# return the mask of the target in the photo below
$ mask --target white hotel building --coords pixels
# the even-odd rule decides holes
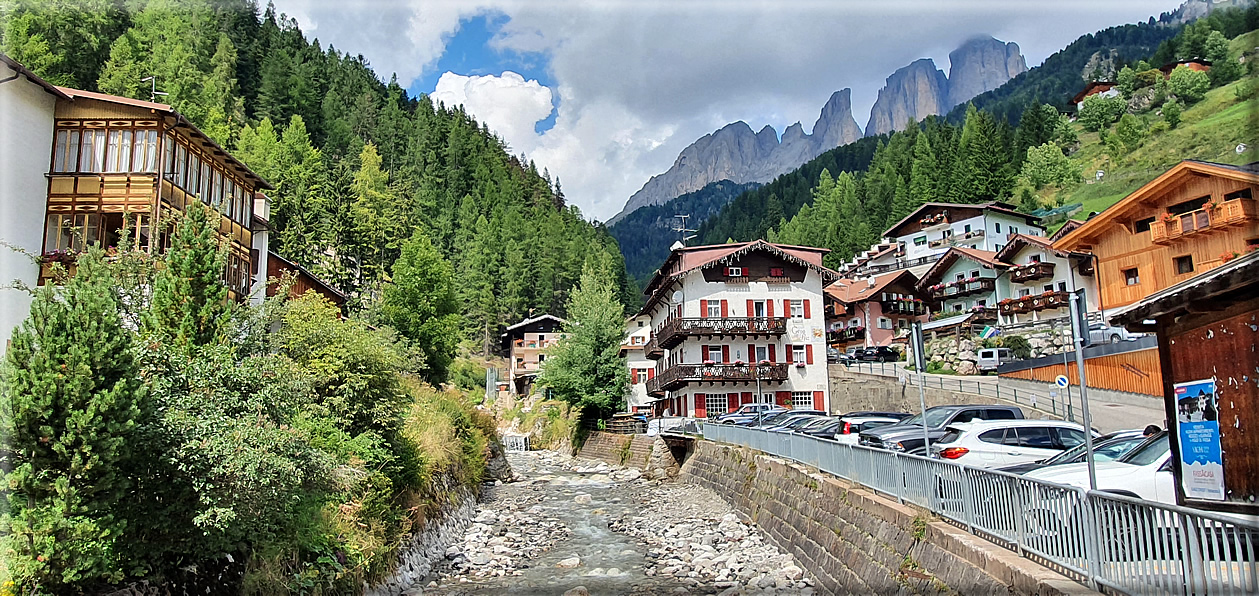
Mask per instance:
[[[771,402],[794,408],[829,410],[823,296],[822,289],[839,277],[821,264],[827,249],[772,244],[759,241],[695,247],[676,247],[647,287],[648,301],[634,320],[648,320],[652,335],[644,347],[644,356],[655,362],[654,371],[642,383],[657,415],[707,417],[729,412],[748,402]]]

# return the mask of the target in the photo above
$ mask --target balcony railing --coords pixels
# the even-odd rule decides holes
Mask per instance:
[[[653,335],[644,348],[645,355],[648,359],[657,360],[663,357],[664,351],[658,340],[658,336]]]
[[[781,382],[788,379],[789,364],[784,363],[764,364],[678,364],[667,368],[661,373],[647,381],[646,387],[648,394],[659,395],[666,391],[676,390],[692,382]]]
[[[1022,283],[1053,277],[1056,264],[1051,262],[1037,262],[1015,267],[1010,270],[1011,281],[1018,283]]]
[[[882,293],[879,302],[882,308],[883,314],[896,314],[919,315],[926,314],[927,310],[926,304],[920,299],[901,294],[889,293]]]
[[[1210,206],[1156,221],[1150,224],[1150,236],[1152,242],[1162,244],[1170,243],[1183,236],[1202,233],[1210,233],[1230,226],[1243,224],[1247,222],[1259,220],[1259,206],[1254,199],[1240,198],[1222,202],[1215,208]]]
[[[992,292],[995,288],[995,278],[972,278],[971,279],[952,282],[936,285],[929,288],[931,299],[937,301],[950,298],[961,297],[982,293]]]
[[[547,349],[553,346],[557,343],[557,340],[530,340],[516,339],[513,344],[516,349],[533,350]]]
[[[865,327],[848,327],[840,329],[832,330],[827,333],[827,339],[828,343],[844,343],[853,341],[864,340],[866,333]]]
[[[686,337],[728,335],[782,335],[786,330],[786,317],[759,317],[757,318],[683,318],[666,321],[656,332],[660,347],[671,348],[682,342]]]
[[[1069,294],[1064,291],[1055,291],[1040,294],[1004,300],[999,303],[1000,313],[1007,314],[1025,313],[1050,309],[1062,308],[1069,305]]]

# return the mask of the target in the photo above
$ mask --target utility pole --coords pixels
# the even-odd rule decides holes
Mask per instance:
[[[698,230],[687,228],[687,220],[691,216],[688,214],[678,214],[673,216],[680,221],[671,230],[680,234],[680,241],[685,246],[689,240],[694,239],[696,236],[692,233]]]
[[[151,82],[151,92],[150,101],[156,103],[157,96],[167,96],[169,93],[156,91],[156,75],[152,75],[141,79],[141,82]]]

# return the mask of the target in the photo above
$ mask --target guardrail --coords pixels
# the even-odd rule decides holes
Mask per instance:
[[[1069,421],[1082,423],[1081,407],[1077,387],[1071,386],[1071,400],[1067,399],[1066,390],[1056,395],[1050,393],[1010,388],[1003,389],[997,377],[992,381],[984,381],[927,374],[923,378],[923,387],[977,394],[1000,399],[1055,415]],[[918,387],[918,376],[915,372],[906,370],[900,363],[858,362],[845,365],[853,372],[898,378],[912,387]]]
[[[1049,483],[1011,474],[961,465],[952,462],[840,443],[808,436],[728,425],[713,424],[700,426],[705,439],[749,447],[776,456],[790,459],[923,508],[959,524],[972,533],[1052,565],[1097,589],[1104,588],[1128,594],[1211,595],[1253,594],[1259,591],[1259,523],[1226,515]]]

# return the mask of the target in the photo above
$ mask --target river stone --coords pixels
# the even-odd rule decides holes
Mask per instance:
[[[581,563],[579,557],[574,556],[562,560],[556,564],[556,567],[561,568],[569,569],[578,567]]]
[[[587,505],[592,503],[592,497],[588,494],[583,493],[575,496],[573,501],[578,504]]]
[[[584,586],[577,586],[564,592],[562,596],[590,596],[588,589]]]

